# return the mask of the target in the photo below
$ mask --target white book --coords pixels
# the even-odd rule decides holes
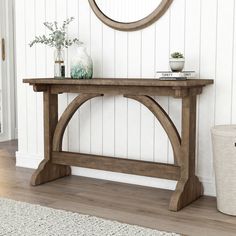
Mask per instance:
[[[194,78],[195,76],[195,72],[193,71],[184,71],[180,72],[164,71],[157,71],[157,73],[156,74],[158,79],[169,80],[175,80],[179,79],[180,81],[180,79],[185,80],[189,78]]]

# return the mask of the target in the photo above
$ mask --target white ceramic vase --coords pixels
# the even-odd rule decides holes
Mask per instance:
[[[185,63],[185,59],[183,58],[170,58],[169,63],[170,67],[173,72],[181,72],[184,68]]]
[[[70,72],[71,78],[76,79],[92,79],[93,73],[93,63],[91,57],[87,54],[86,47],[82,46],[78,46],[76,49],[76,52],[71,60],[70,67]]]

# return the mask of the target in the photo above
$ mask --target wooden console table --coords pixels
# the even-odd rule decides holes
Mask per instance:
[[[173,180],[178,180],[177,185],[170,200],[169,209],[173,211],[177,211],[189,204],[198,198],[203,194],[203,187],[195,173],[196,114],[196,96],[201,93],[203,87],[213,83],[213,80],[202,80],[198,79],[182,81],[162,81],[155,79],[100,79],[96,78],[91,80],[53,79],[24,79],[23,82],[28,83],[33,86],[35,92],[44,92],[44,141],[45,155],[43,160],[33,175],[31,181],[31,185],[39,185],[62,177],[71,175],[71,170],[70,166],[77,166],[145,176],[161,178]],[[159,121],[168,135],[173,148],[175,164],[169,164],[157,163],[95,155],[89,154],[65,152],[62,149],[62,141],[65,130],[70,120],[79,107],[87,101],[94,98],[105,94],[124,95],[124,97],[138,101],[149,109]],[[180,135],[171,119],[163,109],[151,96],[173,96],[171,97],[182,99],[182,131]],[[68,106],[58,121],[58,93],[81,93]]]

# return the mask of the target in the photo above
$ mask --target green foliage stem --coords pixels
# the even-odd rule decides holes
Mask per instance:
[[[35,36],[35,38],[34,40],[30,42],[29,46],[31,47],[36,44],[38,43],[47,45],[48,46],[53,47],[59,50],[63,49],[64,48],[68,48],[68,47],[73,45],[74,44],[82,44],[79,40],[78,38],[69,39],[67,35],[67,30],[68,26],[74,19],[74,17],[71,17],[62,22],[64,23],[59,28],[58,22],[54,21],[55,22],[45,22],[43,23],[44,25],[50,32],[48,36],[44,35],[39,36]]]

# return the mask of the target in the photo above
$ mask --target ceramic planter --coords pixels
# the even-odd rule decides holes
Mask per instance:
[[[185,63],[185,59],[183,58],[170,58],[169,63],[170,67],[173,72],[181,72],[184,68]]]

